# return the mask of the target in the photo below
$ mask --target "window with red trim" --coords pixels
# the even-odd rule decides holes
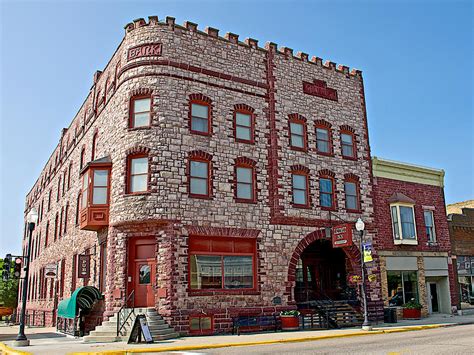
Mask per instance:
[[[152,100],[150,95],[145,96],[140,96],[132,97],[130,101],[130,116],[129,127],[133,128],[150,127],[151,123]]]
[[[54,241],[56,241],[58,237],[58,227],[59,217],[58,213],[56,213],[54,225]]]
[[[75,224],[78,225],[79,225],[79,217],[81,202],[81,197],[82,195],[80,191],[77,197],[76,204],[76,209]]]
[[[63,179],[62,192],[62,196],[66,195],[65,194],[66,189],[67,175],[67,171],[65,170],[63,174]]]
[[[83,166],[84,168],[85,160],[85,148],[82,148],[80,155],[79,170],[82,170]]]
[[[57,193],[57,197],[56,201],[58,202],[60,198],[61,188],[61,177],[59,176],[58,180]]]
[[[190,196],[201,197],[207,197],[211,196],[210,190],[211,186],[210,181],[210,162],[202,159],[196,159],[194,158],[189,160],[189,192]]]
[[[62,235],[63,228],[62,230],[63,223],[63,220],[64,208],[61,208],[60,219],[58,229],[59,227],[58,233],[58,237],[61,237]]]
[[[345,201],[345,206],[346,210],[349,210],[356,211],[360,210],[359,194],[359,190],[358,183],[355,181],[346,180],[344,183]]]
[[[308,180],[308,176],[306,173],[298,172],[292,172],[292,197],[293,205],[297,207],[305,207],[309,206]]]
[[[193,334],[209,334],[213,332],[213,318],[212,316],[204,315],[197,315],[195,316],[190,316],[189,319],[189,325],[190,333]]]
[[[92,162],[95,158],[97,146],[98,138],[98,133],[96,132],[93,137],[91,151],[91,160]]]
[[[128,177],[127,182],[127,193],[133,194],[134,193],[142,193],[148,191],[149,171],[149,166],[148,155],[140,154],[142,155],[133,155],[128,157],[128,161],[127,174]]]
[[[291,119],[289,122],[290,144],[291,148],[299,150],[306,150],[307,146],[306,127],[306,122],[299,120],[295,119]]]
[[[52,191],[50,190],[48,194],[48,202],[47,206],[48,212],[50,211],[51,207],[51,199]]]
[[[211,104],[201,101],[194,100],[190,102],[190,132],[203,135],[210,135],[211,129]]]
[[[70,187],[71,178],[72,168],[73,166],[72,161],[69,166],[67,181],[67,188],[69,191]]]
[[[232,290],[255,289],[256,269],[256,240],[248,238],[200,237],[190,237],[189,246],[190,269],[189,276],[189,284],[191,290]]]
[[[48,246],[49,230],[49,226],[50,228],[49,220],[46,225],[45,234],[45,239],[44,246],[45,248]]]
[[[242,202],[248,202],[255,201],[255,169],[252,165],[241,163],[237,163],[235,167],[235,197],[237,201]]]
[[[332,209],[335,207],[334,190],[334,179],[330,177],[322,177],[319,179],[320,191],[320,206],[324,208]]]
[[[65,208],[64,225],[64,234],[68,233],[67,232],[68,218],[69,203],[67,203]]]
[[[347,131],[342,131],[341,134],[341,148],[342,156],[346,158],[355,158],[355,138],[354,133]]]
[[[318,153],[321,154],[331,155],[332,153],[332,133],[330,128],[329,127],[321,126],[316,126],[316,148]]]
[[[234,134],[236,141],[240,142],[249,143],[254,142],[254,124],[253,113],[247,111],[239,110],[234,111]]]

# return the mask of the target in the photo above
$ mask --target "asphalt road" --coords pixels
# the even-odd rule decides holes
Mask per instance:
[[[464,325],[460,326],[389,334],[378,334],[370,336],[354,337],[293,343],[277,344],[254,346],[235,347],[185,352],[174,352],[169,354],[184,354],[188,355],[195,354],[221,354],[225,355],[258,354],[284,355],[315,354],[382,354],[386,355],[411,354],[427,354],[431,355],[438,354],[453,354],[474,355],[474,325]]]

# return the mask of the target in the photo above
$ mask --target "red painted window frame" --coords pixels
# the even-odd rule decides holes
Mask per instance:
[[[128,126],[129,130],[133,130],[148,129],[151,127],[152,123],[153,100],[153,98],[151,94],[146,94],[142,95],[136,95],[131,97],[129,101],[129,113]],[[149,118],[149,124],[146,126],[135,127],[134,124],[134,118],[135,114],[134,109],[134,102],[137,100],[143,99],[147,99],[149,98],[150,99],[150,103]]]
[[[213,185],[212,176],[211,171],[212,173],[212,160],[201,157],[191,156],[193,157],[188,158],[187,174],[188,178],[188,196],[193,198],[208,199],[212,199],[213,195],[212,187]],[[207,163],[207,194],[197,194],[191,192],[191,161]]]
[[[335,187],[336,189],[336,181],[334,177],[329,175],[320,175],[319,178],[319,195],[320,193],[319,200],[319,207],[323,210],[328,210],[335,211],[336,209],[336,192]],[[322,192],[321,191],[321,179],[324,179],[331,180],[331,185],[332,189],[331,194],[331,199],[332,205],[331,207],[323,206],[321,204],[321,196]]]
[[[48,245],[49,239],[48,241],[49,237],[49,233],[50,223],[51,222],[47,221],[46,225],[45,234],[45,238],[44,247],[45,249]]]
[[[68,217],[69,203],[67,203],[65,208],[64,223],[64,227],[63,234],[66,235],[67,231],[68,221]]]
[[[317,154],[327,156],[334,156],[333,145],[332,133],[332,129],[330,125],[318,124],[318,122],[315,126],[315,128],[316,150]],[[317,129],[324,129],[328,131],[328,142],[329,152],[323,152],[318,150],[318,146]]]
[[[58,231],[59,215],[57,211],[55,218],[54,229],[54,240],[55,242],[58,238]]]
[[[58,182],[57,191],[57,195],[56,202],[59,202],[61,194],[61,177],[59,173]]]
[[[81,150],[80,157],[79,167],[79,171],[80,171],[84,168],[85,162],[85,148],[84,146]]]
[[[71,189],[70,188],[71,176],[73,164],[72,161],[69,166],[68,174],[67,183],[67,190]]]
[[[309,180],[309,174],[307,171],[299,170],[292,170],[291,173],[291,205],[296,208],[301,208],[305,209],[310,208],[310,201]],[[304,204],[298,204],[294,202],[294,195],[293,176],[295,175],[303,176],[305,177],[306,193],[306,203]]]
[[[350,178],[346,178],[344,181],[344,205],[347,212],[353,213],[357,213],[361,212],[360,197],[360,184],[358,179]],[[356,204],[357,208],[355,209],[351,209],[347,208],[346,202],[346,198],[347,196],[345,190],[345,183],[353,183],[355,184],[356,192]]]
[[[47,208],[48,212],[50,211],[51,207],[51,201],[52,191],[50,188],[48,195],[48,203]]]
[[[95,159],[95,157],[97,146],[98,132],[95,132],[93,136],[92,142],[91,153],[91,161],[94,161]]]
[[[342,158],[344,159],[353,160],[357,160],[356,140],[355,133],[349,130],[345,129],[341,129],[340,132],[341,153]],[[344,134],[351,135],[352,137],[352,144],[353,156],[348,156],[344,155],[343,150],[343,146],[342,135]]]
[[[235,109],[233,115],[233,129],[234,137],[235,141],[241,143],[254,144],[255,142],[255,116],[253,112],[245,109],[239,108],[240,109]],[[240,138],[237,137],[237,113],[245,114],[250,116],[250,139],[248,140]],[[244,127],[246,126],[241,126]]]
[[[61,209],[59,225],[59,232],[58,237],[61,238],[63,234],[62,235],[63,229],[63,223],[64,211],[64,207],[61,208]]]
[[[253,164],[237,161],[234,166],[234,196],[235,202],[240,203],[257,203],[257,191],[256,187],[257,183],[255,165]],[[242,168],[251,169],[252,183],[251,189],[252,193],[252,197],[250,199],[238,198],[237,189],[238,189],[237,172],[237,168]]]
[[[198,315],[190,315],[189,318],[189,333],[192,334],[197,334],[206,335],[213,334],[214,332],[214,316],[210,314],[208,315],[209,314],[203,315],[205,314],[200,314]],[[191,327],[191,319],[193,318],[210,318],[211,320],[211,328],[208,330],[192,330]]]
[[[203,136],[212,136],[212,107],[211,103],[202,100],[196,99],[190,99],[189,102],[188,124],[190,133]],[[206,132],[197,131],[192,129],[192,104],[196,104],[209,107],[208,108],[208,131]]]
[[[295,117],[291,117],[288,121],[289,146],[291,150],[300,151],[305,151],[305,153],[308,149],[308,145],[307,122],[303,119]],[[299,147],[295,146],[292,145],[292,138],[291,123],[301,124],[303,127],[303,147]]]
[[[214,240],[233,242],[238,241],[242,238],[228,237],[202,236],[190,236],[188,244],[188,293],[191,297],[194,294],[200,294],[208,292],[228,294],[239,294],[243,292],[253,292],[257,291],[257,239],[245,239],[247,240],[251,240],[254,244],[252,253],[227,252],[217,251],[193,251],[191,247],[191,240],[201,239],[211,242]],[[222,284],[222,288],[191,289],[191,255],[198,255],[221,256]],[[223,256],[252,256],[253,280],[253,288],[225,289],[224,286],[225,273],[223,261]]]
[[[127,156],[126,171],[126,185],[125,194],[128,195],[136,195],[149,194],[150,192],[150,161],[149,154],[145,153],[138,153],[136,154],[131,154]],[[140,158],[147,158],[147,169],[148,167],[147,176],[147,188],[145,191],[141,191],[131,192],[131,163],[133,159],[138,159]]]

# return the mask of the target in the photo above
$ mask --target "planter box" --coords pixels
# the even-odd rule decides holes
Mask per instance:
[[[415,309],[405,309],[404,307],[403,312],[403,318],[406,319],[421,319],[421,310]]]
[[[299,317],[297,316],[293,316],[281,315],[281,329],[284,330],[298,330],[299,328]]]

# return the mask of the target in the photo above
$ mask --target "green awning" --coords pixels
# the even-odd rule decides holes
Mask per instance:
[[[79,309],[87,310],[92,308],[96,300],[102,299],[102,296],[98,289],[92,286],[83,286],[85,287],[80,287],[75,290],[70,298],[65,299],[60,302],[58,306],[58,318],[66,318],[73,319],[78,315]]]

